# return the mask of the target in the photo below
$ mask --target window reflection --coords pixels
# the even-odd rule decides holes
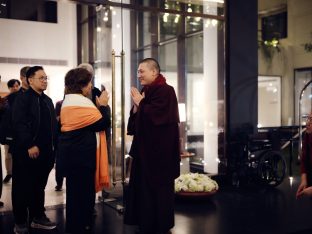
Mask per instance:
[[[304,69],[296,69],[295,72],[295,120],[295,124],[299,125],[299,101],[300,93],[304,86],[307,85],[310,80],[312,80],[312,68],[306,68]],[[306,89],[303,94],[301,100],[301,123],[305,125],[306,116],[310,113],[312,112],[312,85],[310,84]]]
[[[281,78],[276,76],[259,76],[258,79],[258,128],[265,127],[276,127],[281,126]],[[267,114],[270,113],[270,115]]]

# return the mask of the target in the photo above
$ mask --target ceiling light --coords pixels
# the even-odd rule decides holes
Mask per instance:
[[[213,19],[211,23],[212,23],[212,26],[216,26],[218,22],[217,20]]]

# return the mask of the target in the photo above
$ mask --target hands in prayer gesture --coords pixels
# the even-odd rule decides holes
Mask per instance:
[[[133,111],[134,113],[136,112],[139,105],[141,101],[144,97],[144,93],[140,94],[140,93],[137,88],[133,87],[131,89],[131,96],[134,103],[134,107]]]

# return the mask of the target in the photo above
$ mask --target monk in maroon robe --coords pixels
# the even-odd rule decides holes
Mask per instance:
[[[160,69],[157,61],[148,57],[140,62],[138,70],[138,78],[143,88],[140,93],[136,88],[131,88],[131,94],[134,104],[131,110],[128,125],[128,134],[134,136],[130,152],[133,160],[126,202],[125,217],[125,224],[138,225],[140,234],[168,233],[174,225],[174,179],[178,177],[180,173],[179,126],[178,104],[175,92],[173,88],[167,84],[165,79],[160,73]]]
[[[308,117],[306,125],[306,129],[305,133],[303,137],[303,142],[301,158],[301,181],[296,194],[297,198],[304,195],[311,197],[312,197],[312,112]]]

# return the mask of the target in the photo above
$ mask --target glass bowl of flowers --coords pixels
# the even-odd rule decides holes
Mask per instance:
[[[210,196],[214,194],[218,191],[219,187],[216,181],[210,178],[208,175],[196,173],[186,173],[188,174],[183,174],[178,177],[175,181],[175,191],[176,195],[181,196],[190,196],[192,197],[197,196],[195,197],[202,196]]]

